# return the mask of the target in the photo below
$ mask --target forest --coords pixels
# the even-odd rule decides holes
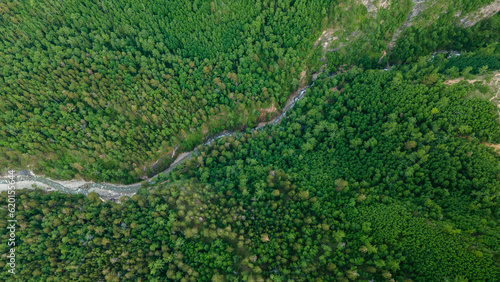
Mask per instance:
[[[115,201],[102,201],[99,194],[75,195],[36,189],[16,190],[16,276],[8,273],[7,259],[0,260],[0,281],[475,281],[500,281],[500,156],[490,144],[500,144],[499,108],[491,102],[498,90],[490,83],[500,68],[500,14],[487,18],[468,28],[456,25],[455,11],[470,12],[493,1],[454,1],[443,15],[430,24],[419,24],[434,15],[435,4],[399,35],[392,50],[388,45],[413,8],[413,1],[392,1],[374,17],[362,3],[311,0],[259,1],[168,1],[153,0],[129,1],[34,0],[0,2],[0,74],[1,97],[0,126],[0,165],[4,168],[27,168],[58,179],[78,179],[130,183],[160,171],[171,163],[173,154],[197,148],[197,154],[168,174],[159,173],[153,186],[145,181],[137,194]],[[278,113],[262,114],[263,110],[274,106],[280,111],[291,92],[312,82],[314,73],[316,79],[279,125],[250,129]],[[345,28],[327,50],[315,40],[340,24]],[[227,129],[241,129],[242,135],[221,138],[206,146],[198,145],[208,136]],[[9,253],[7,220],[0,221],[0,254]],[[7,190],[0,193],[0,218],[9,218]],[[160,165],[153,170],[147,168],[159,159]]]
[[[102,202],[95,192],[85,196],[46,192],[42,190],[21,190],[16,218],[20,221],[18,256],[23,260],[18,281],[96,281],[100,279],[108,281],[285,281],[497,281],[500,276],[500,208],[498,200],[500,193],[500,156],[482,142],[500,142],[500,130],[494,105],[480,98],[465,98],[474,87],[466,82],[452,85],[443,84],[446,69],[457,60],[440,54],[388,71],[356,68],[330,77],[322,75],[280,125],[219,140],[210,146],[201,147],[198,155],[168,175],[160,175],[158,184],[152,187],[145,186],[133,197],[122,197],[121,203]],[[2,205],[6,205],[5,191],[1,196]],[[4,242],[0,248],[5,253],[7,246]],[[8,211],[1,208],[2,218]],[[7,223],[0,222],[4,231]],[[468,54],[465,59],[478,55]]]
[[[405,19],[412,5],[411,1],[393,1],[387,9],[381,9],[375,18],[369,15],[365,6],[352,0],[346,2],[310,0],[290,1],[233,1],[229,3],[213,1],[169,1],[167,5],[159,0],[127,1],[38,0],[28,1],[11,0],[0,4],[0,85],[2,102],[0,106],[0,162],[3,167],[22,169],[30,166],[35,173],[61,179],[83,178],[87,180],[126,183],[132,183],[157,173],[168,167],[179,153],[190,150],[207,138],[223,130],[242,129],[255,126],[280,110],[291,93],[309,82],[312,74],[319,71],[326,60],[328,71],[334,72],[354,64],[366,68],[382,68],[389,64],[416,61],[418,57],[441,48],[474,51],[500,39],[499,16],[494,16],[468,29],[456,27],[451,19],[442,16],[430,26],[416,25],[404,31],[393,51],[388,50],[388,41]],[[342,41],[336,52],[327,52],[314,44],[319,35],[326,29],[337,30]],[[487,2],[475,1],[466,5],[454,2],[448,15],[455,10],[471,11]],[[346,4],[353,10],[346,12]]]
[[[64,179],[79,178],[101,181],[130,183],[149,173],[147,166],[160,159],[159,171],[170,164],[173,151],[190,150],[205,138],[222,130],[255,125],[262,118],[260,109],[284,104],[287,97],[298,85],[298,76],[302,69],[301,60],[327,20],[329,1],[237,1],[228,3],[204,1],[157,1],[88,1],[76,0],[64,1],[49,0],[45,1],[12,1],[0,4],[2,15],[0,27],[0,83],[2,99],[0,119],[0,160],[4,167],[25,167],[30,164],[37,173]]]

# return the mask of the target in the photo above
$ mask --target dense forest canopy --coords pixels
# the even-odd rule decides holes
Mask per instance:
[[[159,176],[160,185],[143,188],[131,198],[122,197],[122,203],[104,202],[93,192],[88,197],[24,190],[19,198],[20,244],[17,251],[23,262],[18,276],[20,280],[61,281],[71,279],[118,281],[159,281],[170,280],[193,281],[255,281],[260,279],[306,281],[495,281],[500,275],[500,208],[498,200],[500,193],[500,157],[483,144],[482,140],[499,141],[500,131],[493,105],[486,100],[465,98],[474,86],[465,83],[448,86],[442,83],[447,76],[440,71],[456,59],[438,55],[390,71],[353,69],[332,77],[320,76],[281,125],[218,140],[210,146],[201,147],[198,155],[170,174]]]
[[[29,1],[0,3],[3,11],[0,50],[2,99],[0,125],[2,131],[1,156],[3,165],[18,166],[34,165],[37,171],[60,178],[84,177],[97,180],[130,182],[145,174],[143,166],[163,157],[164,167],[171,161],[168,157],[180,143],[185,151],[200,143],[202,138],[228,128],[255,125],[261,109],[274,103],[278,108],[298,85],[298,77],[302,67],[300,60],[310,48],[312,41],[328,21],[328,11],[331,1],[215,1],[74,1]]]
[[[326,60],[330,72],[355,64],[368,68],[381,68],[390,63],[410,62],[439,48],[464,47],[471,51],[499,40],[498,15],[466,30],[455,25],[456,19],[449,19],[454,11],[470,11],[490,1],[465,1],[449,4],[448,13],[431,26],[417,25],[403,32],[393,53],[388,43],[411,12],[414,5],[410,0],[392,2],[373,16],[360,1],[285,0],[281,1],[163,1],[155,0],[133,1],[54,1],[10,1],[1,3],[0,48],[0,82],[2,102],[0,106],[0,161],[3,166],[23,169],[29,166],[37,173],[61,179],[84,178],[88,180],[129,183],[138,181],[140,177],[157,173],[169,165],[176,153],[190,150],[207,137],[226,129],[251,127],[275,114],[283,105],[290,94],[308,81],[310,74],[321,70]],[[331,49],[324,49],[315,42],[323,31],[335,31]]]
[[[456,12],[469,13],[493,1],[453,1],[443,14],[443,0],[412,17],[419,1],[217,1],[89,1],[32,1],[1,2],[0,81],[2,99],[0,117],[0,162],[3,167],[25,168],[30,163],[36,172],[65,179],[80,177],[96,180],[131,182],[146,174],[154,173],[172,162],[172,153],[190,150],[208,136],[223,130],[238,128],[243,132],[199,147],[196,154],[167,175],[159,174],[153,186],[146,183],[133,197],[122,197],[119,203],[102,201],[98,194],[72,195],[35,189],[16,190],[16,276],[9,275],[6,260],[0,260],[1,281],[441,281],[500,281],[500,156],[490,145],[500,143],[498,93],[492,82],[500,67],[500,14],[484,19],[470,27],[461,27]],[[313,80],[312,85],[278,125],[250,131],[255,124],[270,118],[261,110],[274,107],[282,108],[289,94]],[[0,220],[0,253],[9,253],[7,223]],[[0,193],[0,217],[7,218],[7,193]],[[151,172],[144,168],[158,160],[162,163]]]

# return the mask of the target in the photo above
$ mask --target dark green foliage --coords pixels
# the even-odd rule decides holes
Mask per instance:
[[[224,1],[138,1],[60,1],[12,1],[0,4],[2,15],[0,27],[0,85],[2,102],[0,106],[0,157],[2,166],[25,168],[29,164],[39,173],[65,179],[80,177],[94,180],[130,182],[137,181],[139,177],[157,172],[171,162],[166,156],[171,155],[177,145],[182,145],[178,152],[190,150],[204,138],[223,130],[255,125],[261,109],[274,103],[278,109],[297,86],[289,83],[298,77],[300,67],[322,25],[328,23],[328,14],[322,11],[333,1]]]
[[[478,74],[482,68],[484,69],[486,65],[488,70],[496,70],[500,69],[500,63],[499,59],[495,56],[454,56],[447,62],[445,67],[448,69],[454,67],[456,67],[460,72],[470,67],[471,68],[470,73],[473,74]]]
[[[457,277],[466,277],[471,281],[486,281],[495,278],[494,273],[489,273],[490,269],[496,269],[495,262],[491,259],[492,254],[467,233],[455,228],[450,223],[430,222],[421,217],[414,216],[402,206],[395,204],[391,205],[376,205],[361,208],[352,220],[362,222],[376,230],[371,232],[373,244],[387,246],[397,254],[390,257],[397,262],[402,261],[396,265],[391,261],[385,263],[392,263],[396,269],[400,269],[402,273],[415,273],[413,281],[435,281],[438,276],[452,280]],[[405,276],[395,276],[396,281],[402,280]]]
[[[1,2],[2,15],[0,31],[0,85],[4,102],[0,104],[0,164],[7,166],[37,164],[34,170],[66,179],[81,176],[97,180],[135,181],[140,176],[156,174],[172,162],[172,153],[190,150],[208,136],[226,129],[247,127],[247,131],[235,137],[220,139],[198,149],[198,154],[166,175],[160,175],[154,187],[145,182],[136,195],[122,198],[120,203],[102,202],[96,192],[85,196],[27,190],[17,191],[16,216],[17,276],[9,276],[5,260],[0,260],[0,281],[427,281],[497,281],[500,276],[500,156],[483,142],[500,142],[497,108],[485,100],[465,98],[473,88],[488,92],[487,85],[443,84],[445,78],[481,74],[499,68],[498,15],[466,30],[449,23],[453,10],[430,27],[409,29],[398,42],[393,53],[382,55],[395,30],[407,18],[412,1],[391,1],[390,9],[380,9],[376,19],[359,3],[349,10],[333,1],[113,1],[50,0]],[[340,72],[333,76],[320,75],[279,125],[251,132],[248,128],[265,119],[260,110],[272,104],[282,105],[289,93],[298,87],[298,77],[303,67],[314,73],[323,68],[322,56],[326,56],[327,71]],[[325,52],[312,43],[329,24],[345,24],[347,35],[359,38],[333,52]],[[0,222],[0,254],[8,253],[6,220]],[[470,11],[489,1],[456,1],[452,7]],[[7,194],[0,193],[0,218],[7,218]],[[460,57],[443,52],[428,55],[441,47],[462,52]],[[397,63],[391,71],[373,70],[391,62]]]
[[[76,277],[82,281],[111,280],[155,281],[189,279],[199,281],[240,279],[246,281],[263,278],[303,281],[311,281],[318,278],[328,281],[351,279],[383,281],[387,279],[398,281],[444,281],[462,277],[474,281],[494,281],[500,274],[499,262],[500,240],[499,172],[500,158],[476,139],[462,138],[473,135],[491,139],[499,130],[483,101],[463,99],[468,89],[461,85],[445,86],[433,62],[423,62],[393,71],[363,71],[356,68],[332,78],[320,78],[279,126],[220,140],[200,149],[200,154],[177,169],[155,187],[144,188],[136,195],[120,204],[99,202],[96,193],[86,197],[25,191],[19,197],[17,218],[20,222],[18,254],[22,254],[19,280],[66,280]]]

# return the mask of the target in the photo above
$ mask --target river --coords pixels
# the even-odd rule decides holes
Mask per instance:
[[[99,194],[103,200],[109,199],[115,201],[119,200],[123,196],[133,196],[141,187],[143,181],[128,185],[123,185],[107,183],[97,183],[80,180],[72,180],[66,181],[54,180],[44,176],[36,176],[33,172],[25,170],[16,173],[15,181],[16,189],[31,188],[35,185],[40,188],[50,191],[58,191],[71,194],[87,194],[91,192],[95,192]],[[268,125],[273,126],[279,124],[282,119],[286,117],[287,112],[293,108],[296,103],[305,97],[307,89],[314,85],[314,80],[311,85],[301,88],[288,98],[283,109],[279,115],[270,121],[260,124],[250,131],[258,130]],[[198,153],[198,148],[194,150],[180,154],[172,164],[167,169],[145,180],[151,184],[156,184],[158,174],[168,174],[179,165],[190,159]],[[212,142],[224,137],[236,137],[244,133],[240,131],[224,131],[216,135],[210,137],[200,145],[205,146],[210,146]],[[7,190],[10,179],[6,177],[0,177],[0,191]]]

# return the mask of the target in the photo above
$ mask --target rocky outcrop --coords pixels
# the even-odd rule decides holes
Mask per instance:
[[[361,0],[362,4],[367,8],[368,12],[369,13],[373,15],[375,18],[377,13],[380,8],[388,8],[391,2],[390,0],[377,0],[379,1],[373,0]]]
[[[389,46],[390,51],[391,50],[395,47],[397,40],[404,29],[408,28],[411,24],[412,20],[421,12],[425,9],[423,4],[427,1],[423,0],[413,0],[414,6],[413,6],[411,11],[407,18],[407,19],[402,25],[402,26],[397,29],[394,34],[391,41],[388,46]]]
[[[494,15],[500,11],[500,0],[495,0],[490,4],[482,7],[477,11],[468,14],[464,16],[459,20],[459,24],[458,25],[465,28],[473,26],[478,23],[482,19],[490,17]]]

